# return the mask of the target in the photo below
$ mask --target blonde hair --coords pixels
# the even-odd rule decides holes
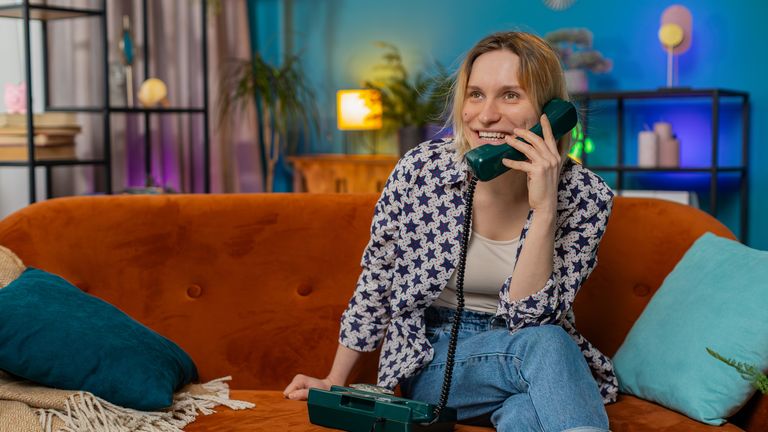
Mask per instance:
[[[479,41],[467,54],[459,69],[453,85],[451,114],[449,120],[449,125],[453,130],[458,152],[457,156],[462,157],[470,148],[465,132],[463,124],[462,112],[469,78],[474,62],[480,55],[497,50],[507,50],[520,57],[520,66],[517,78],[521,87],[530,97],[535,108],[540,113],[544,103],[554,98],[569,99],[566,88],[564,76],[559,57],[546,41],[539,37],[530,33],[513,31],[515,32],[498,32],[490,35]],[[561,151],[569,142],[569,136],[567,133],[559,142]]]

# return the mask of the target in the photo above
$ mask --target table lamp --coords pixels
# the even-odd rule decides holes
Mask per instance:
[[[337,126],[339,130],[346,131],[356,131],[377,130],[382,128],[382,106],[381,95],[378,90],[339,90],[337,93]],[[344,135],[345,153],[348,153],[346,135]],[[375,141],[373,147],[375,154]]]
[[[661,23],[658,34],[659,39],[667,54],[667,87],[670,88],[677,85],[677,69],[675,60],[681,54],[687,51],[690,47],[692,39],[692,14],[688,9],[681,5],[672,5],[664,10],[661,19]]]

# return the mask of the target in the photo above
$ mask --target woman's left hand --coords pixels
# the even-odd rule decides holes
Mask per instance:
[[[544,139],[527,129],[513,129],[514,133],[521,138],[525,139],[530,145],[510,136],[505,139],[507,143],[521,152],[527,157],[529,161],[517,161],[503,158],[502,162],[506,167],[527,173],[527,181],[529,205],[533,210],[546,211],[555,213],[557,204],[557,194],[563,155],[558,151],[557,142],[553,135],[550,123],[547,117],[544,113],[540,118]]]

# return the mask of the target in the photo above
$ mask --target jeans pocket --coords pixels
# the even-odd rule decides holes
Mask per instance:
[[[427,327],[425,333],[427,339],[430,344],[433,345],[437,342],[444,331],[442,327]]]

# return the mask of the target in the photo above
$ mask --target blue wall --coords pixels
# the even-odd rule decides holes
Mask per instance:
[[[252,49],[257,52],[267,61],[273,64],[280,64],[287,50],[285,35],[291,32],[285,28],[285,19],[286,13],[285,2],[278,0],[248,0],[249,26]],[[281,192],[292,191],[292,171],[281,155],[275,168],[274,183],[274,192]],[[266,166],[264,155],[262,153],[262,167]]]
[[[322,132],[313,144],[314,152],[342,152],[343,137],[335,127],[335,91],[342,88],[356,88],[370,73],[382,54],[372,43],[378,40],[388,41],[400,47],[408,70],[418,71],[436,60],[455,69],[463,53],[480,38],[493,31],[515,29],[542,34],[563,27],[587,27],[593,32],[595,48],[614,61],[613,71],[606,75],[591,75],[590,90],[621,90],[654,89],[665,84],[666,57],[658,42],[657,33],[661,12],[674,2],[651,0],[636,2],[618,2],[607,0],[578,0],[569,9],[559,12],[548,9],[541,0],[489,0],[470,2],[463,0],[428,1],[424,0],[293,0],[293,45],[318,92]],[[768,171],[760,168],[768,162],[768,151],[757,139],[768,134],[768,127],[760,121],[768,116],[768,82],[762,78],[768,68],[768,58],[762,54],[768,38],[761,30],[768,12],[768,5],[758,0],[723,1],[717,0],[682,1],[693,13],[694,35],[691,49],[679,58],[679,84],[700,88],[726,88],[749,92],[751,97],[750,172],[750,231],[747,243],[760,249],[768,249],[768,224],[760,223],[768,218],[768,203],[764,191],[768,189]],[[252,8],[262,14],[260,35],[271,35],[271,42],[264,36],[253,46],[272,50],[282,28],[280,0],[251,0]],[[739,127],[724,125],[720,138],[723,145],[739,144]],[[738,230],[737,217],[730,217],[736,204],[735,198],[726,205],[724,220],[733,229]],[[627,128],[658,119],[641,113],[638,119],[628,121]],[[699,157],[687,146],[682,160],[698,161]],[[722,123],[732,124],[733,115],[725,114]],[[708,148],[709,142],[706,134],[700,145]],[[688,137],[687,145],[698,138]],[[661,107],[658,112],[670,112]]]

